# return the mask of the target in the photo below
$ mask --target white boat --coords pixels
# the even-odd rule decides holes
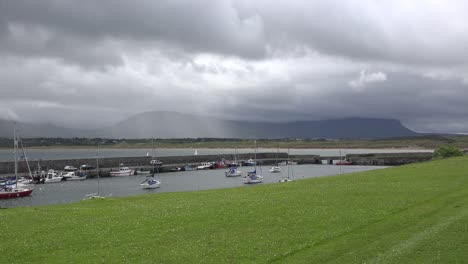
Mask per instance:
[[[229,169],[229,171],[226,171],[225,174],[226,177],[237,177],[242,176],[242,171],[238,170],[237,167],[238,166],[231,166]]]
[[[147,175],[151,174],[151,170],[140,168],[142,169],[136,170],[136,173],[139,175]]]
[[[113,176],[129,176],[134,174],[134,170],[132,170],[129,168],[125,166],[122,165],[124,164],[120,164],[119,169],[116,171],[110,171],[110,175]]]
[[[73,166],[68,165],[64,167],[64,171],[69,172],[73,172],[78,170],[77,168]]]
[[[143,189],[152,189],[159,188],[162,182],[152,177],[149,177],[151,178],[148,178],[143,182],[139,185]]]
[[[258,176],[255,169],[254,171],[250,172],[248,172],[247,176],[244,176],[243,178],[243,182],[244,184],[248,184],[261,183],[263,180],[263,176],[259,175]]]
[[[244,162],[245,167],[246,166],[255,166],[256,165],[256,161],[252,160],[254,159],[250,159]]]
[[[197,167],[198,170],[211,169],[213,165],[213,163],[209,162],[205,162],[200,165],[198,166]]]
[[[63,174],[62,175],[63,179],[64,178],[68,181],[72,181],[85,180],[87,177],[87,175],[83,173],[80,175],[79,175],[75,172],[68,172]]]
[[[273,166],[269,171],[272,173],[280,173],[281,171],[281,167],[277,166]]]
[[[256,141],[255,142],[255,162],[254,160],[255,166],[255,170],[251,172],[247,172],[249,173],[247,175],[243,177],[243,183],[246,184],[250,184],[261,183],[263,180],[263,176],[257,174],[256,171],[256,163],[257,165],[256,154],[257,150]]]
[[[47,172],[44,183],[58,183],[58,182],[62,181],[63,177],[58,174],[58,172],[52,169]]]

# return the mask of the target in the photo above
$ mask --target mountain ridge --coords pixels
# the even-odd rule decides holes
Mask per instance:
[[[338,138],[361,139],[373,139],[394,137],[415,136],[420,134],[404,127],[398,119],[364,118],[357,117],[311,121],[271,122],[263,122],[231,120],[167,111],[153,111],[136,114],[113,125],[92,130],[64,128],[50,123],[42,124],[18,123],[22,137],[88,137],[123,138],[148,138],[152,137],[163,138],[202,138],[206,137],[215,138]],[[0,137],[11,137],[13,126],[11,121],[0,120]]]

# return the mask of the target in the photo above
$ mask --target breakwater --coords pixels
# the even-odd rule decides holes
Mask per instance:
[[[333,164],[333,162],[342,158],[351,161],[353,165],[366,165],[395,166],[418,162],[428,161],[432,159],[432,153],[379,153],[377,154],[349,154],[344,157],[334,156],[329,156],[325,157],[317,155],[290,155],[289,159],[300,164]],[[224,160],[228,160],[232,161],[236,159],[235,155],[231,154],[224,154],[222,155],[211,155],[169,156],[156,158],[164,164],[157,167],[158,172],[165,172],[172,171],[176,168],[181,166],[190,165],[196,166],[204,162],[218,162]],[[134,168],[146,167],[147,168],[151,167],[150,161],[155,158],[147,156],[141,157],[99,158],[99,166],[101,169],[101,175],[105,176],[109,175],[109,171],[119,167],[119,164]],[[28,161],[32,171],[37,169],[39,163],[41,170],[46,170],[51,169],[62,170],[66,166],[73,166],[78,168],[82,165],[88,165],[92,167],[96,167],[97,159],[74,159],[52,160],[38,160]],[[257,153],[257,163],[260,165],[271,165],[288,159],[288,153]],[[14,170],[14,162],[9,161],[5,162],[0,162],[0,174],[11,174]],[[255,153],[245,153],[236,155],[241,164],[250,159],[254,159]],[[18,170],[21,174],[29,172],[25,161],[19,162]],[[97,174],[92,169],[89,173],[91,177]]]

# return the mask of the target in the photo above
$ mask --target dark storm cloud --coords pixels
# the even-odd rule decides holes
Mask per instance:
[[[234,54],[247,57],[259,57],[265,52],[261,38],[262,25],[260,19],[254,16],[241,19],[229,1],[148,1],[144,0],[132,1],[66,1],[22,1],[2,1],[0,15],[3,19],[3,35],[2,40],[3,52],[13,52],[20,55],[25,54],[56,57],[85,63],[82,58],[98,56],[97,61],[108,62],[119,62],[120,54],[126,45],[131,45],[133,49],[162,45],[173,45],[190,52],[212,52],[224,54]]]
[[[400,119],[411,128],[421,131],[459,132],[468,131],[467,110],[468,100],[468,21],[464,12],[468,6],[462,1],[441,2],[433,1],[257,1],[207,1],[160,1],[140,0],[134,1],[0,0],[0,81],[2,85],[0,116],[39,121],[52,121],[67,125],[87,124],[97,126],[114,122],[135,113],[156,110],[166,110],[215,115],[223,118],[276,121],[352,117],[379,117]]]

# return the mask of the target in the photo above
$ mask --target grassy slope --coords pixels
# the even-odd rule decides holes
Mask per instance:
[[[106,262],[151,263],[155,262],[174,263],[216,263],[263,262],[322,263],[326,262],[349,263],[371,263],[434,262],[451,263],[464,262],[468,257],[468,157],[450,159],[341,176],[310,179],[281,184],[260,185],[243,188],[180,193],[166,193],[133,197],[86,201],[67,205],[9,209],[0,210],[0,221],[2,228],[0,235],[0,255],[5,263],[87,263]]]

